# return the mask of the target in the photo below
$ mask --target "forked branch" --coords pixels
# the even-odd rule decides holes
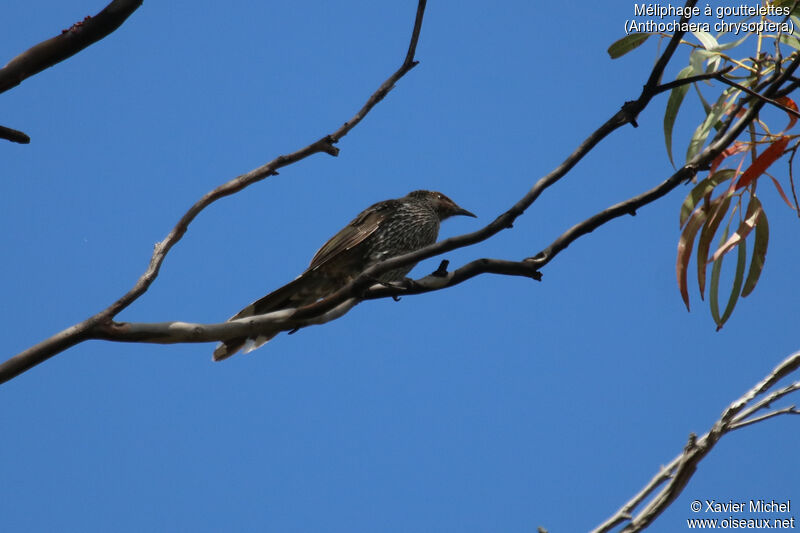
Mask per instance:
[[[800,351],[784,360],[759,383],[725,409],[721,417],[706,434],[698,438],[692,433],[683,451],[659,471],[643,489],[621,507],[616,513],[595,529],[592,533],[606,533],[622,524],[626,524],[620,531],[624,533],[631,533],[643,530],[678,497],[700,462],[713,448],[722,437],[734,430],[771,418],[785,414],[800,414],[794,405],[770,411],[755,417],[755,415],[769,409],[772,403],[781,399],[800,388],[800,380],[769,394],[764,395],[776,385],[778,381],[796,372],[800,366]],[[648,497],[652,499],[640,511],[636,511]],[[760,401],[753,401],[760,397]]]

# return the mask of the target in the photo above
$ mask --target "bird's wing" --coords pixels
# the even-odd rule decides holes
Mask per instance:
[[[316,253],[312,259],[308,269],[310,271],[318,268],[332,259],[362,243],[365,239],[375,232],[391,211],[389,208],[397,201],[389,200],[373,205],[362,212],[358,216],[323,245]]]

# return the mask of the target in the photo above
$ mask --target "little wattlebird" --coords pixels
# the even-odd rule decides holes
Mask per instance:
[[[441,221],[456,215],[476,216],[462,208],[442,193],[418,189],[401,198],[382,201],[367,208],[322,246],[312,259],[308,268],[297,278],[244,308],[229,320],[259,315],[282,309],[302,307],[330,295],[360,275],[363,271],[381,261],[420,249],[436,241]],[[219,344],[213,354],[213,360],[218,361],[230,357],[243,347],[246,354],[264,344],[279,332],[259,335],[255,338],[240,337],[227,340]],[[412,264],[380,274],[376,282],[402,281],[415,265]]]

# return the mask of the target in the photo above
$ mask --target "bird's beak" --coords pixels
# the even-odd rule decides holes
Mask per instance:
[[[470,217],[477,218],[477,216],[471,212],[467,210],[460,207],[459,207],[453,212],[453,216],[460,215],[468,216]]]

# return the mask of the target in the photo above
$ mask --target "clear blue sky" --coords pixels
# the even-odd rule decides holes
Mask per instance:
[[[0,387],[0,513],[4,531],[300,531],[533,531],[539,524],[554,532],[588,531],[611,514],[681,450],[690,432],[703,434],[726,407],[798,347],[798,220],[769,187],[762,187],[772,233],[763,280],[718,333],[693,284],[691,314],[681,302],[674,275],[679,207],[687,187],[578,241],[543,270],[544,281],[484,276],[444,292],[363,304],[335,323],[281,336],[251,355],[212,364],[212,344],[168,346],[86,342]],[[417,2],[174,2],[147,2],[112,36],[0,96],[0,123],[31,134],[30,146],[0,142],[0,214],[3,359],[102,309],[129,289],[146,267],[153,247],[198,197],[221,183],[332,131],[353,113],[404,58]],[[317,155],[203,212],[168,258],[150,292],[119,316],[119,320],[217,322],[301,272],[319,245],[368,204],[421,188],[441,190],[480,218],[447,221],[443,236],[472,231],[507,208],[623,103],[638,96],[655,57],[655,41],[620,60],[611,61],[605,51],[633,15],[633,2],[433,2],[429,4],[417,53],[421,63],[342,143],[339,158]],[[640,116],[638,129],[626,127],[607,140],[504,234],[473,248],[445,254],[455,266],[478,257],[523,258],[534,254],[574,223],[657,184],[672,172],[661,136],[665,95]],[[693,499],[789,499],[800,509],[798,421],[784,416],[724,438],[653,531],[682,531]],[[1,63],[106,5],[104,0],[6,2],[0,9]],[[678,155],[699,119],[700,106],[691,94],[675,131]],[[687,62],[684,51],[667,72],[672,77]],[[414,270],[420,277],[437,267],[432,259]]]

